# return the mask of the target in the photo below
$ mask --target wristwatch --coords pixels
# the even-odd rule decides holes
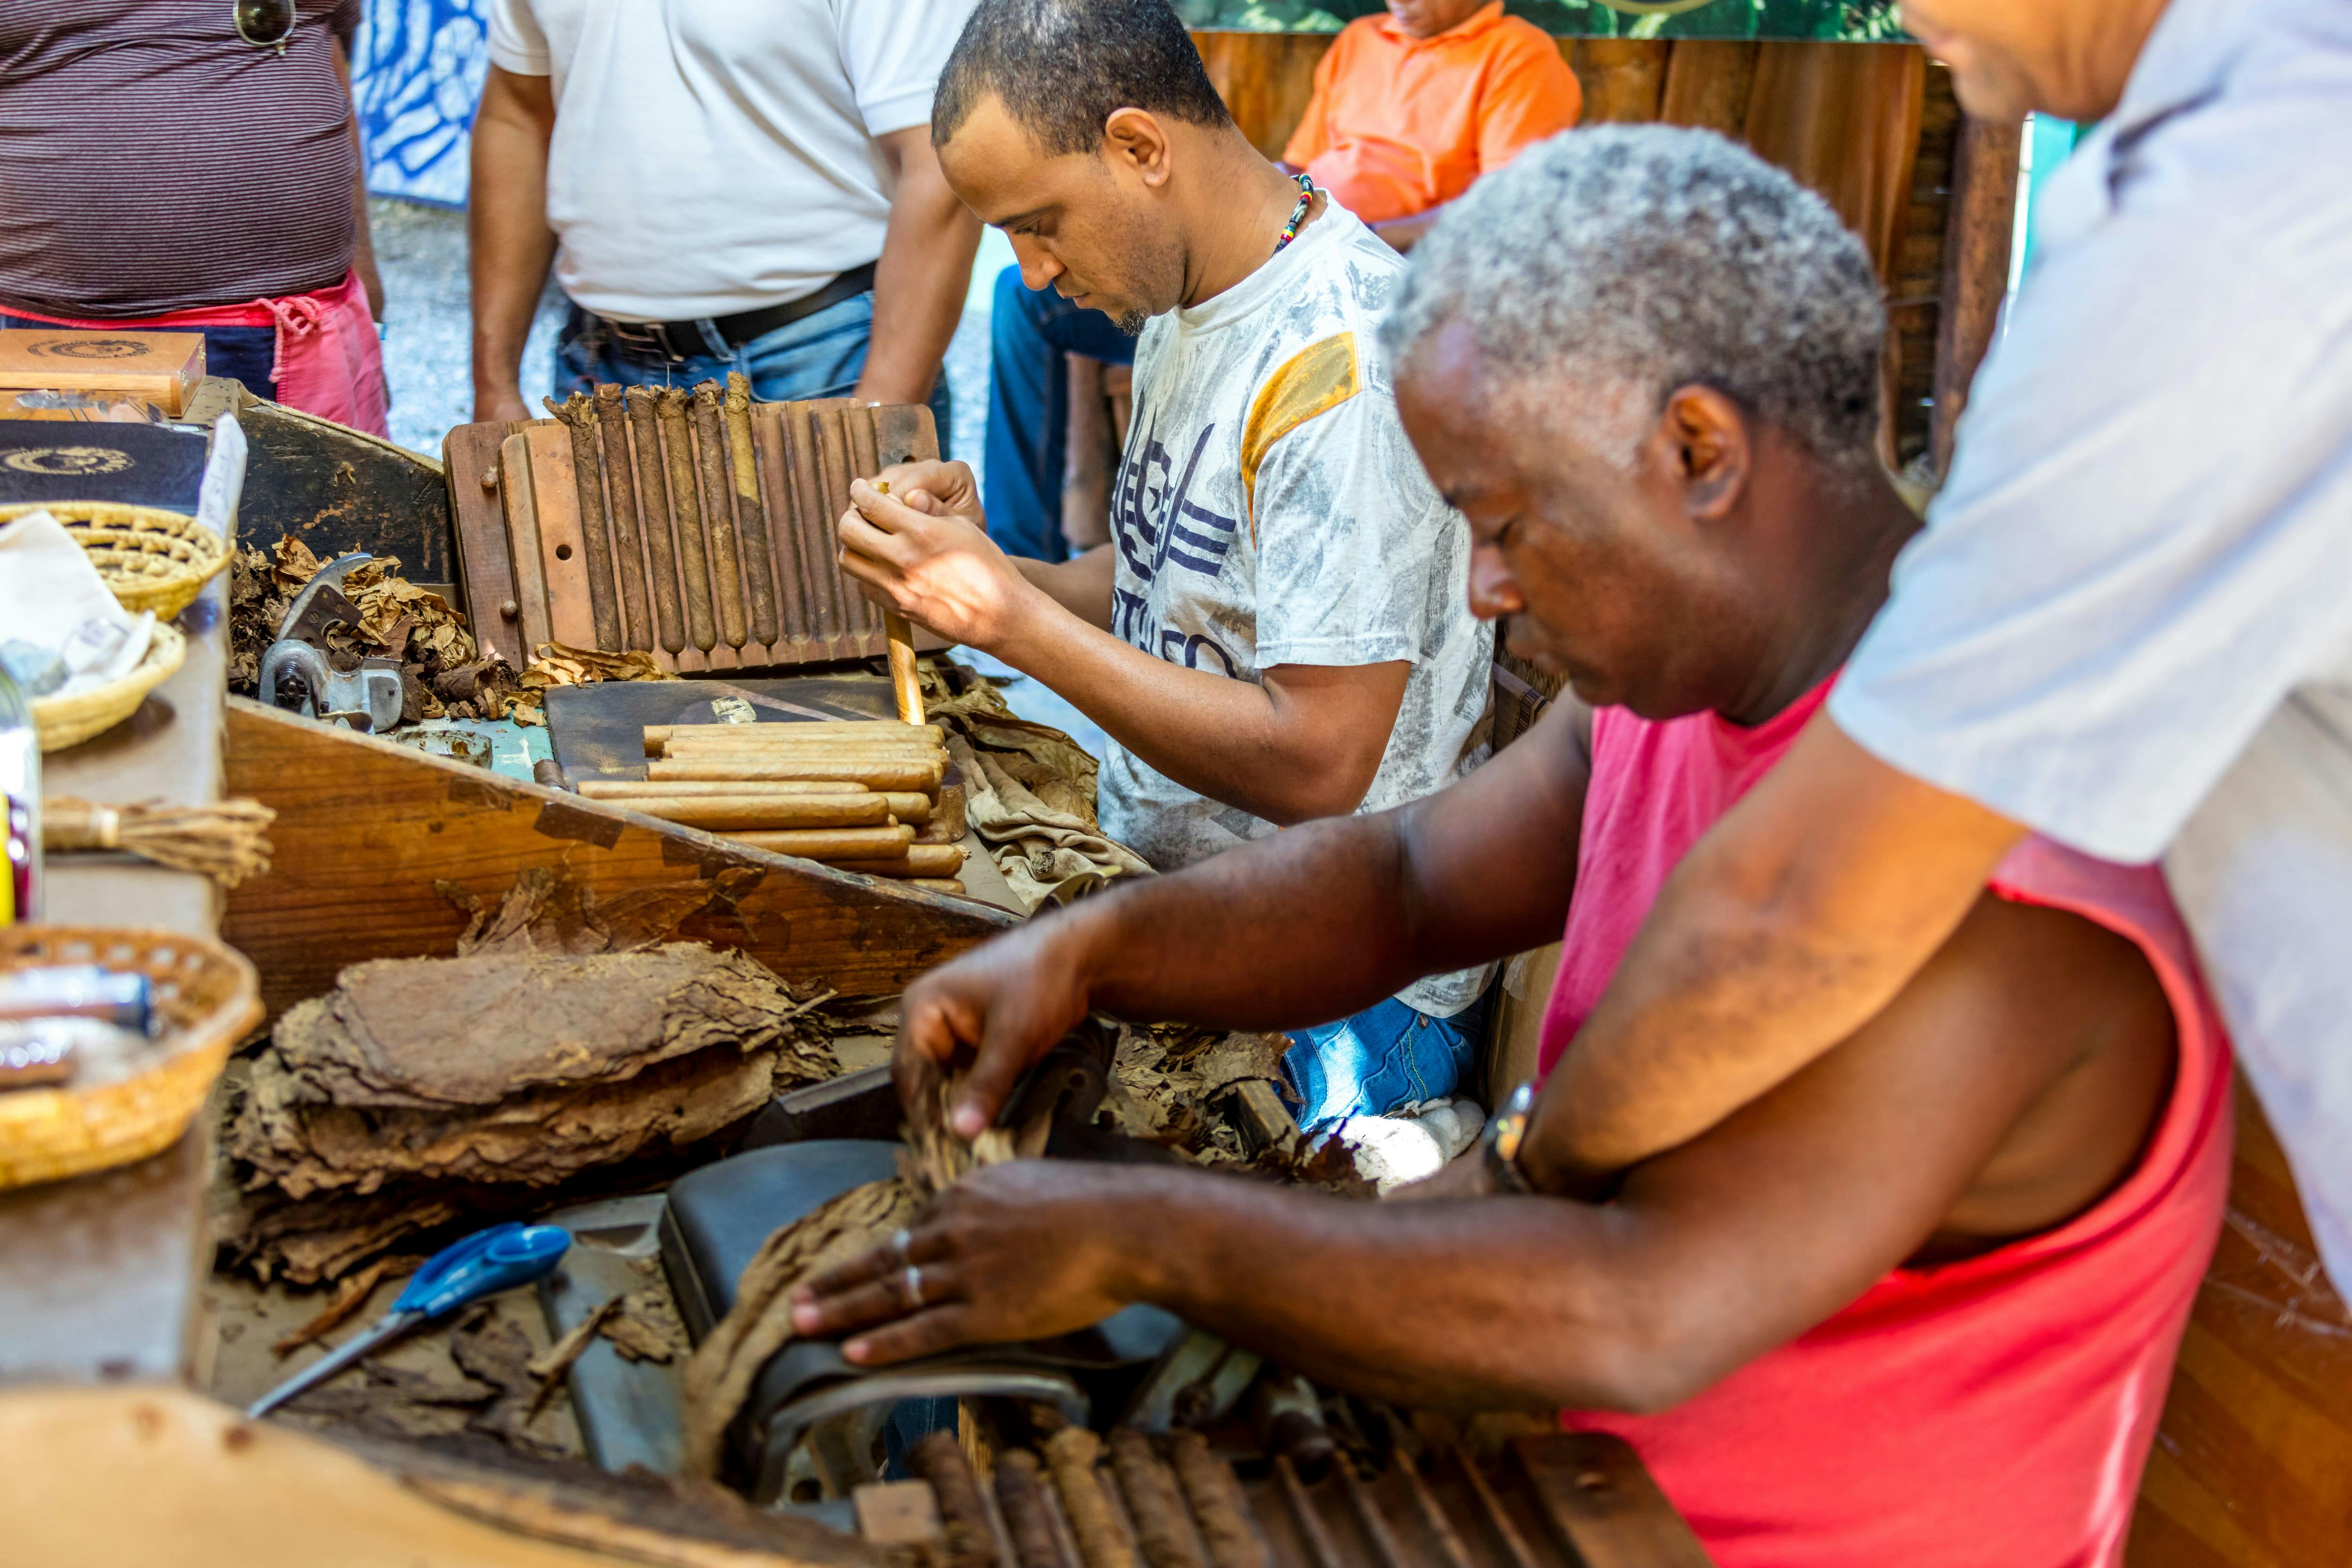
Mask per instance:
[[[1520,1083],[1489,1119],[1482,1138],[1482,1162],[1494,1192],[1528,1194],[1535,1192],[1517,1163],[1537,1096],[1533,1081]]]

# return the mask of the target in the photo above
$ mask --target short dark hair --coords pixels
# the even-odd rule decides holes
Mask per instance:
[[[1208,77],[1198,51],[1168,0],[979,0],[938,80],[930,126],[934,145],[945,145],[984,97],[993,94],[1048,157],[1094,150],[1101,144],[1108,117],[1126,106],[1194,125],[1230,125],[1233,118]]]

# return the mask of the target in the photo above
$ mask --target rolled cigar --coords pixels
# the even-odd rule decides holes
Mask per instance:
[[[720,388],[715,380],[697,385],[691,393],[696,466],[702,482],[704,531],[709,556],[714,606],[723,641],[740,649],[747,638],[743,578],[738,557],[737,525],[730,486],[720,411]]]
[[[1110,1432],[1108,1442],[1112,1463],[1141,1552],[1150,1568],[1210,1568],[1195,1541],[1174,1476],[1152,1451],[1150,1437],[1132,1427],[1118,1427]]]
[[[1136,1568],[1136,1558],[1112,1513],[1095,1465],[1101,1447],[1096,1435],[1083,1426],[1068,1426],[1054,1434],[1044,1445],[1045,1458],[1086,1568]]]
[[[865,801],[877,797],[885,803],[885,814],[908,825],[928,826],[937,812],[930,795],[914,791],[890,791],[877,795],[861,784],[845,781],[583,781],[579,792],[587,796],[629,805],[640,799],[729,797]]]
[[[948,1549],[945,1568],[997,1568],[996,1539],[969,1458],[953,1433],[940,1430],[929,1435],[908,1452],[908,1466],[931,1485],[941,1519]]]
[[[650,564],[649,584],[658,639],[663,649],[676,656],[686,645],[686,620],[681,605],[672,533],[671,515],[656,420],[657,389],[631,385],[624,393],[629,435],[635,457],[642,528]]]
[[[1061,1543],[1037,1458],[1025,1449],[1013,1448],[998,1456],[994,1479],[996,1496],[1021,1568],[1076,1568]]]
[[[845,780],[873,790],[928,792],[938,785],[945,769],[935,758],[817,756],[745,760],[731,757],[656,759],[646,764],[649,780],[718,780],[738,782],[817,780]]]
[[[875,732],[901,736],[923,730],[943,744],[945,736],[938,725],[908,726],[891,720],[863,721],[817,721],[739,724],[649,725],[643,728],[646,754],[659,755],[659,746],[675,735],[721,731],[743,738],[764,739],[789,731],[799,733],[850,733]]]
[[[886,859],[904,855],[911,846],[912,830],[900,825],[830,829],[754,831],[726,835],[730,841],[774,852],[828,861]]]
[[[948,752],[939,742],[919,739],[900,739],[871,735],[812,736],[803,740],[754,742],[673,738],[663,744],[662,755],[727,753],[740,754],[800,753],[814,751],[913,752],[944,758]]]
[[[840,868],[887,877],[948,877],[956,875],[964,864],[961,846],[929,846],[910,843],[902,854],[894,858],[840,859],[825,857]]]
[[[734,506],[751,605],[751,637],[757,644],[773,645],[781,632],[777,608],[777,581],[765,513],[761,500],[750,411],[750,382],[740,371],[729,373],[723,407]]]
[[[602,779],[581,780],[577,792],[590,798],[625,801],[634,797],[754,795],[765,796],[842,795],[855,796],[868,793],[863,785],[845,780],[793,780],[751,782],[705,781],[698,782]],[[902,795],[890,797],[897,800],[919,799],[929,805],[929,796]],[[900,814],[894,805],[891,812],[905,820],[915,820]]]
[[[966,895],[966,885],[959,879],[910,878],[902,879],[908,886],[932,891],[961,896]]]
[[[610,483],[614,558],[620,585],[626,649],[649,650],[655,646],[654,625],[647,595],[635,479],[631,458],[631,432],[625,419],[623,387],[608,383],[595,387],[593,401],[603,454]]]
[[[880,795],[868,793],[862,795],[762,797],[759,796],[638,797],[618,803],[636,811],[671,822],[717,831],[854,827],[882,825],[890,820],[886,803]]]
[[[682,581],[690,637],[696,648],[708,652],[717,642],[708,547],[688,418],[688,395],[682,387],[661,388],[656,403],[663,454],[668,476],[677,563]]]
[[[560,405],[548,397],[541,400],[551,415],[568,427],[574,462],[575,483],[586,562],[592,612],[598,648],[617,650],[625,647],[612,551],[605,520],[594,405],[589,395],[575,392]]]
[[[811,730],[805,733],[761,736],[737,732],[745,727],[714,725],[691,727],[682,733],[674,733],[658,743],[662,751],[647,754],[674,754],[684,749],[763,751],[773,749],[802,749],[813,746],[852,747],[886,746],[945,753],[945,742],[933,731],[912,726],[896,726],[890,731],[840,731]]]
[[[1192,1508],[1192,1514],[1215,1568],[1268,1568],[1266,1556],[1248,1519],[1242,1488],[1230,1468],[1210,1452],[1205,1438],[1199,1432],[1182,1428],[1171,1434],[1170,1446],[1173,1464]]]

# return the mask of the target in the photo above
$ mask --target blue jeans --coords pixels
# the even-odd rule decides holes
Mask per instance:
[[[237,379],[257,397],[275,401],[278,393],[273,377],[276,354],[276,328],[272,326],[227,326],[173,331],[200,330],[205,341],[205,369],[208,375]],[[0,312],[0,329],[44,329],[49,324]]]
[[[559,396],[601,384],[688,387],[739,371],[750,378],[753,395],[762,401],[814,400],[850,395],[864,368],[871,336],[874,295],[868,290],[729,350],[714,330],[705,333],[712,352],[674,361],[654,354],[638,354],[613,338],[595,318],[573,304],[556,343],[555,391]],[[937,377],[929,402],[935,416],[941,457],[948,456],[950,406],[946,376]]]
[[[1290,1032],[1295,1045],[1283,1057],[1285,1071],[1302,1103],[1297,1119],[1302,1129],[1314,1130],[1344,1117],[1384,1114],[1409,1104],[1451,1096],[1471,1068],[1487,1006],[1484,998],[1453,1017],[1432,1017],[1392,997],[1339,1022]]]
[[[1032,291],[1023,285],[1018,266],[1008,266],[997,276],[992,308],[990,397],[982,479],[982,500],[991,537],[1010,554],[1058,563],[1069,554],[1061,527],[1061,500],[1068,416],[1066,354],[1075,353],[1115,364],[1131,364],[1135,344],[1105,313],[1075,306],[1051,288]]]

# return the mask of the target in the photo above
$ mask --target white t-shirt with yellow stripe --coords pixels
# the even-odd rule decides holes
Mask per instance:
[[[1382,810],[1435,792],[1483,756],[1493,631],[1467,609],[1468,528],[1429,481],[1402,427],[1376,330],[1403,267],[1402,259],[1347,210],[1330,205],[1287,247],[1240,284],[1201,305],[1153,318],[1140,336],[1134,368],[1134,410],[1111,506],[1115,635],[1158,658],[1254,681],[1279,665],[1347,667],[1408,659],[1413,666],[1385,755],[1360,812]],[[1272,824],[1175,784],[1112,742],[1099,776],[1103,828],[1166,871],[1276,831]],[[1448,1016],[1475,999],[1484,970],[1423,979],[1400,996],[1426,1014]]]

